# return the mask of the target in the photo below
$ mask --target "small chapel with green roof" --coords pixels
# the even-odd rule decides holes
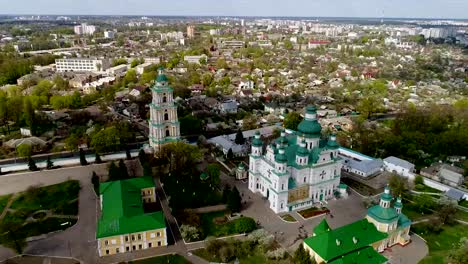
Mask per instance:
[[[386,258],[378,253],[397,244],[404,246],[410,242],[409,231],[411,222],[401,211],[403,206],[400,197],[394,199],[390,193],[390,189],[386,187],[384,192],[380,198],[380,203],[368,209],[368,213],[364,219],[352,223],[335,229],[330,228],[325,218],[313,229],[313,235],[305,239],[303,243],[304,248],[317,263],[350,264],[381,264],[389,262]]]
[[[338,191],[338,187],[340,183],[341,167],[341,160],[338,154],[339,145],[336,141],[336,136],[332,135],[326,139],[322,138],[321,132],[322,128],[317,119],[317,113],[315,106],[307,106],[305,113],[305,118],[298,126],[297,131],[287,134],[282,130],[281,136],[263,150],[263,143],[258,132],[252,142],[252,147],[249,162],[248,174],[249,188],[252,192],[259,193],[269,201],[269,207],[276,213],[280,213],[305,208],[333,198]]]

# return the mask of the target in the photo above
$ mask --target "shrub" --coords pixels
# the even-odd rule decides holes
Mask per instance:
[[[236,232],[239,233],[248,233],[256,229],[256,223],[254,219],[247,217],[242,217],[238,219],[237,219],[234,227]]]
[[[284,248],[279,248],[277,249],[272,251],[268,251],[266,254],[266,256],[270,259],[275,259],[277,260],[285,258],[287,252],[286,251]]]
[[[188,225],[181,225],[180,230],[181,230],[181,234],[183,237],[185,241],[189,242],[196,241],[200,240],[201,236],[201,233],[196,227]]]

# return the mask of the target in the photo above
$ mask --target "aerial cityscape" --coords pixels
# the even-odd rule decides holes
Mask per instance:
[[[0,264],[108,264],[119,263],[152,264],[264,263],[281,264],[468,264],[468,55],[468,2],[460,0],[324,1],[273,1],[183,0],[174,2],[138,0],[56,1],[0,1]]]

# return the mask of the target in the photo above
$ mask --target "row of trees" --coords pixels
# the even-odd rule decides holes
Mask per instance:
[[[341,143],[349,146],[350,142],[346,138],[348,135],[352,140],[352,144],[355,149],[367,155],[380,157],[397,156],[413,163],[418,167],[428,166],[433,162],[437,160],[445,160],[446,156],[457,155],[465,155],[468,151],[468,146],[464,143],[468,141],[468,107],[460,103],[459,105],[449,106],[440,106],[434,105],[422,108],[417,108],[413,106],[408,106],[393,120],[388,122],[388,127],[373,125],[361,119],[355,119],[353,129],[349,134],[341,133],[340,137]]]

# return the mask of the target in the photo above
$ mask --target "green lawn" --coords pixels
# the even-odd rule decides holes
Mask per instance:
[[[289,222],[297,222],[296,219],[289,214],[284,214],[286,215],[282,215],[281,218],[286,221]]]
[[[458,205],[468,208],[468,200],[464,200],[458,203],[460,204]]]
[[[214,222],[215,218],[221,218],[228,213],[225,211],[216,211],[218,212],[213,212],[201,214],[200,213],[201,227],[205,238],[210,236],[217,237],[227,236],[229,235],[238,234],[236,227],[236,223],[242,220],[239,218],[231,221],[218,224]]]
[[[442,193],[442,191],[435,189],[426,185],[418,185],[416,186],[415,187],[415,191],[422,192],[441,193]]]
[[[167,255],[163,256],[156,257],[140,260],[135,261],[131,261],[128,263],[135,264],[189,264],[190,262],[188,261],[183,257],[179,255]]]
[[[423,259],[420,263],[427,264],[441,264],[445,263],[443,257],[447,255],[448,251],[456,247],[462,237],[468,237],[468,226],[459,224],[452,226],[444,225],[442,230],[438,233],[434,233],[427,230],[427,224],[423,223],[419,223],[411,227],[412,231],[418,234],[424,238],[427,242],[429,249],[429,256]]]
[[[37,210],[49,209],[54,210],[63,210],[69,206],[68,202],[78,198],[80,188],[79,181],[74,180],[54,185],[43,187],[37,188],[25,192],[19,197],[14,201],[10,208],[15,209],[32,210],[36,211]]]
[[[259,247],[258,246],[253,250],[254,254],[252,255],[245,255],[244,257],[240,258],[239,259],[239,263],[242,264],[287,264],[292,263],[290,258],[288,256],[286,259],[282,260],[275,260],[269,259],[263,254],[263,250]],[[202,248],[194,251],[192,253],[208,261],[220,263],[221,259],[217,256],[213,256],[207,252],[206,248]]]
[[[5,205],[6,206],[9,199],[12,195],[11,194],[9,195],[0,196],[0,215],[1,213],[5,209]]]

